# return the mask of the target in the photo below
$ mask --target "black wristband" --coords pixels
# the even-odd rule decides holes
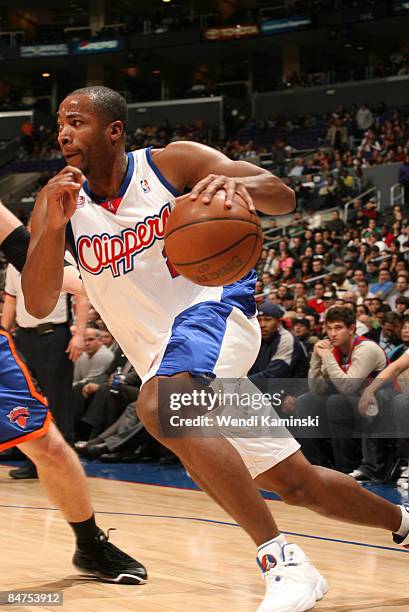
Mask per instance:
[[[30,235],[27,229],[22,225],[11,232],[1,244],[0,247],[8,261],[18,270],[21,272],[24,266],[27,256],[30,240]]]

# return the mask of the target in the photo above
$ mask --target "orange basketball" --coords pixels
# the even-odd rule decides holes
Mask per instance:
[[[165,230],[165,243],[166,255],[176,271],[196,284],[207,286],[224,286],[241,279],[253,268],[259,258],[263,241],[263,234],[258,216],[250,211],[241,196],[235,195],[231,209],[225,209],[225,191],[219,191],[207,205],[203,204],[201,195],[194,201],[189,199],[189,194],[178,199],[177,203],[167,222]]]

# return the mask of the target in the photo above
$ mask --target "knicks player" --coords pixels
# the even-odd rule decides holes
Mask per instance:
[[[59,143],[68,166],[48,182],[36,203],[29,254],[23,274],[23,286],[28,310],[35,316],[46,316],[61,288],[66,237],[79,264],[87,294],[141,377],[143,384],[138,402],[138,413],[148,430],[160,440],[162,436],[158,424],[158,381],[165,376],[187,381],[198,376],[236,378],[245,376],[256,357],[260,343],[254,297],[255,275],[251,273],[240,281],[224,288],[202,288],[174,273],[163,251],[164,225],[177,196],[189,187],[193,201],[200,193],[208,203],[216,191],[225,188],[227,209],[235,192],[240,193],[249,206],[269,214],[289,213],[294,209],[294,193],[268,172],[243,161],[233,162],[214,149],[194,142],[175,142],[162,149],[144,149],[125,154],[126,102],[119,94],[105,87],[90,87],[75,91],[61,103],[58,115]],[[361,489],[353,479],[332,471],[312,467],[300,452],[298,442],[288,437],[252,439],[166,438],[161,441],[178,455],[196,482],[242,526],[258,547],[257,558],[266,578],[266,593],[259,612],[303,611],[312,608],[328,589],[326,582],[298,546],[286,542],[258,491],[258,486],[278,492],[287,503],[304,506],[333,518],[387,529],[398,534],[404,545],[408,543],[409,515],[407,511]]]
[[[40,480],[51,502],[59,508],[76,535],[77,545],[73,563],[80,572],[113,582],[138,584],[146,581],[147,575],[144,567],[112,544],[96,524],[83,470],[76,454],[68,445],[51,420],[51,415],[47,407],[47,402],[36,387],[24,362],[18,354],[11,336],[0,326],[0,451],[16,446],[35,463]],[[27,231],[8,209],[0,203],[0,248],[15,267],[21,271],[26,258],[30,238]],[[82,286],[75,267],[69,266],[64,268],[63,290],[78,294]]]

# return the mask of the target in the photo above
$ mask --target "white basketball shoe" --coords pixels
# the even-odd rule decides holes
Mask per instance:
[[[325,579],[311,563],[301,548],[294,544],[285,544],[281,549],[281,558],[277,558],[265,550],[259,551],[258,562],[263,570],[263,575],[266,585],[266,596],[256,612],[304,612],[313,608],[318,600],[322,599],[329,589],[328,585]]]

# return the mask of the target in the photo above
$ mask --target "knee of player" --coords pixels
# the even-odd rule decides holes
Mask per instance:
[[[136,405],[137,416],[152,435],[158,432],[158,404],[155,397],[150,396],[141,393],[137,402]]]
[[[283,501],[289,505],[302,506],[308,505],[311,500],[311,494],[308,490],[308,488],[302,483],[289,486],[285,486],[280,490],[278,492]]]
[[[70,451],[70,448],[60,434],[51,431],[31,445],[30,452],[27,453],[36,465],[42,465],[51,464],[57,467],[60,466],[65,465],[67,456]]]

